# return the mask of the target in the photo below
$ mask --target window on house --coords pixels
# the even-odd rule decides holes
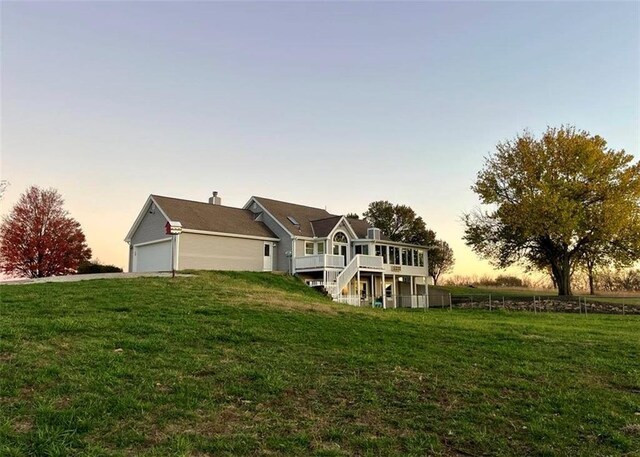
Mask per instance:
[[[402,258],[402,265],[408,265],[407,261],[408,261],[407,253],[407,249],[406,248],[402,248],[401,252]]]
[[[400,249],[396,247],[391,247],[390,245],[389,250],[389,262],[390,264],[399,265],[400,263]]]
[[[375,245],[375,255],[377,256],[381,256],[383,259],[383,263],[386,264],[387,262],[387,246],[377,245]]]
[[[321,242],[317,242],[317,254],[325,254],[325,242],[323,241],[319,241]]]
[[[423,251],[419,251],[418,254],[418,260],[420,268],[425,266],[424,261],[424,253]]]
[[[413,252],[413,266],[419,266],[418,251],[419,250],[414,249]]]
[[[264,256],[266,257],[270,256],[270,245],[265,243],[264,246]]]
[[[356,245],[355,248],[355,252],[357,256],[357,254],[368,255],[368,250],[369,246],[367,245]]]
[[[345,234],[341,232],[338,232],[334,235],[333,240],[334,242],[343,243],[348,243],[348,240]]]
[[[314,243],[312,242],[305,242],[305,251],[306,255],[313,255],[314,253]]]

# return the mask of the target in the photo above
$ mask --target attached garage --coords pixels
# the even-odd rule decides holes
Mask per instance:
[[[140,245],[134,245],[133,250],[133,272],[166,271],[170,271],[172,255],[171,248],[171,239],[148,243]]]

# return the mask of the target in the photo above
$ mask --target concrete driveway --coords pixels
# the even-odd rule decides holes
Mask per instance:
[[[44,278],[40,278],[32,279],[28,278],[6,279],[0,280],[0,285],[17,285],[56,282],[71,282],[98,279],[124,279],[142,277],[171,277],[171,272],[158,272],[128,273],[124,272],[122,273],[106,273],[90,274],[76,275],[56,276]],[[176,274],[176,276],[188,277],[194,275],[182,274]]]

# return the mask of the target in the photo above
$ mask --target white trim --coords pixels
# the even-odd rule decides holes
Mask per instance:
[[[124,240],[129,244],[135,232],[142,221],[142,220],[148,211],[151,203],[155,204],[156,208],[160,211],[164,218],[168,221],[170,220],[166,214],[153,198],[150,194],[142,208],[135,221],[133,225],[127,234]]]
[[[174,258],[175,266],[174,270],[179,270],[179,261],[180,255],[179,257],[180,247],[180,235],[178,234],[179,235],[174,235],[176,245],[175,246],[175,260]]]
[[[273,220],[286,232],[292,237],[296,236],[291,232],[276,218],[258,201],[255,198],[255,196],[252,196],[248,202],[244,205],[242,209],[248,209],[251,203],[252,202],[256,203],[261,209],[262,207],[263,212],[270,216],[272,220]]]
[[[327,236],[327,239],[330,239],[332,243],[333,241],[333,237],[335,232],[342,221],[344,220],[346,224],[347,229],[351,232],[351,240],[349,240],[349,244],[357,238],[357,235],[349,223],[345,216],[341,216],[341,217]]]
[[[249,235],[245,235],[230,233],[218,232],[201,230],[191,229],[183,229],[181,233],[187,233],[208,235],[228,237],[236,238],[249,239],[261,240],[270,241],[280,241],[280,238],[266,237],[257,236]]]
[[[136,247],[137,247],[154,244],[164,242],[171,241],[171,237],[169,236],[166,238],[145,242],[134,244],[131,246]]]

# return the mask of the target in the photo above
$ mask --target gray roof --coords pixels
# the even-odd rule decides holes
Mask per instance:
[[[322,236],[315,234],[312,221],[329,218],[338,217],[327,212],[326,210],[317,208],[269,199],[262,197],[252,197],[259,203],[290,232],[294,235],[307,237]],[[298,222],[298,226],[290,221],[289,216]]]
[[[331,216],[330,217],[311,221],[315,236],[320,237],[326,237],[335,227],[343,216]]]
[[[252,197],[257,201],[288,230],[294,235],[310,237],[326,237],[333,230],[340,220],[342,216],[332,214],[323,209],[311,207],[260,197]],[[367,237],[367,229],[373,227],[364,220],[352,218],[346,218],[349,223],[358,237],[363,239]],[[387,236],[381,233],[381,240],[390,240]],[[290,221],[289,216],[295,219],[299,225],[294,224]]]
[[[204,231],[273,238],[277,238],[265,224],[255,220],[255,215],[248,210],[206,203],[155,195],[151,196],[157,204],[171,220],[180,222],[183,228]]]

